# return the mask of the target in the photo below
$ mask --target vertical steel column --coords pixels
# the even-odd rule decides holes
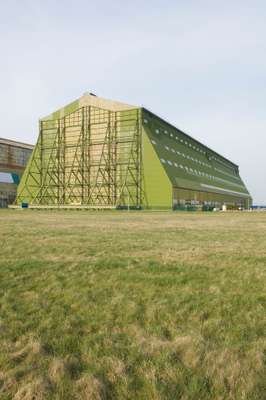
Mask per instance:
[[[43,167],[44,169],[43,160],[43,121],[40,120],[39,123],[40,141],[40,148],[39,152],[40,162],[40,198],[39,203],[42,204],[43,192],[43,183],[44,185],[43,178]]]
[[[62,143],[62,176],[62,203],[65,204],[66,198],[66,177],[65,179],[66,173],[66,150],[65,123],[65,116],[62,120],[63,125],[62,132],[62,139],[61,137]]]
[[[106,165],[107,179],[107,202],[109,206],[111,203],[111,188],[112,184],[111,167],[111,113],[112,112],[108,111],[108,125],[107,130],[108,128],[107,135],[107,161]]]
[[[57,200],[56,202],[58,206],[60,203],[60,196],[61,198],[60,191],[60,166],[61,148],[60,150],[61,142],[61,129],[60,119],[58,119],[57,122],[57,143],[55,141],[55,145],[56,143],[57,145],[57,149],[55,157],[55,162],[57,162]],[[52,151],[54,150],[53,148]]]
[[[113,139],[113,153],[114,151],[113,158],[114,177],[114,186],[113,205],[116,206],[117,204],[117,170],[118,172],[117,165],[117,112],[114,112],[114,120]]]
[[[142,193],[142,120],[141,109],[139,109],[137,113],[138,115],[138,119],[137,124],[138,128],[137,141],[137,207],[141,207],[142,203],[142,197],[141,199]]]
[[[84,107],[82,107],[82,112],[81,131],[81,191],[82,195],[81,202],[83,205],[85,201],[85,117],[84,113],[85,113]]]
[[[84,160],[84,177],[83,186],[84,184],[83,190],[84,196],[83,201],[84,205],[88,203],[88,195],[89,175],[88,156],[88,107],[84,107],[84,147],[84,155],[83,153]]]
[[[87,112],[87,156],[87,164],[88,172],[87,191],[87,203],[89,203],[90,196],[91,192],[91,106],[87,106],[86,108]]]

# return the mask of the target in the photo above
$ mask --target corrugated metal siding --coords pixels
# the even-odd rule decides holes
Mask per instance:
[[[235,164],[203,145],[153,114],[143,109],[143,124],[154,149],[174,187],[182,188],[200,192],[216,193],[225,197],[231,196],[237,198],[251,199],[249,193],[240,176],[238,168]]]

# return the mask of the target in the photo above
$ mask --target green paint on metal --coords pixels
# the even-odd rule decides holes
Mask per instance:
[[[105,205],[156,208],[171,208],[186,201],[205,202],[239,202],[251,205],[252,200],[248,191],[239,174],[238,166],[147,110],[142,108],[129,109],[121,111],[113,111],[81,104],[81,100],[76,100],[40,121],[40,134],[34,151],[19,185],[18,189],[17,204],[24,202],[35,204],[96,204]]]
[[[52,119],[56,119],[60,118],[60,111],[62,110],[59,110],[55,112],[52,114]]]
[[[230,161],[219,155],[171,125],[146,110],[143,110],[143,123],[148,136],[158,157],[160,160],[173,186],[196,191],[218,193],[226,196],[250,198],[249,192],[241,179],[239,175],[238,167]]]
[[[64,116],[65,116],[76,111],[79,107],[79,100],[77,100],[73,102],[64,107]],[[57,118],[59,118],[58,116]]]
[[[40,180],[40,176],[38,172],[38,160],[40,160],[40,154],[39,150],[40,142],[40,137],[39,137],[36,145],[32,153],[25,170],[22,176],[19,184],[17,190],[16,204],[20,205],[21,203],[25,202],[29,203],[33,201],[34,197],[36,196],[41,183]]]
[[[144,207],[149,208],[172,208],[172,185],[152,145],[149,138],[145,128],[143,130],[142,145],[143,151],[142,155],[143,161],[143,181],[144,203]]]
[[[78,99],[59,109],[45,117],[41,118],[41,121],[54,120],[61,118],[75,111],[80,108],[80,100]]]
[[[90,106],[85,106],[61,118],[41,121],[39,137],[32,157],[26,170],[18,190],[17,204],[24,202],[36,205],[55,205],[122,206],[141,207],[140,189],[141,185],[140,162],[140,140],[141,136],[140,121],[140,113],[134,109],[114,112]],[[75,108],[78,103],[73,103],[71,107]]]

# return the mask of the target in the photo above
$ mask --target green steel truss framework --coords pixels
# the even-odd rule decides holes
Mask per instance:
[[[121,111],[110,111],[90,106],[85,106],[62,118],[49,120],[41,120],[39,136],[23,185],[17,197],[17,204],[21,203],[26,196],[32,205],[56,205],[60,206],[69,205],[128,207],[141,207],[142,203],[141,115],[141,109],[136,109]]]

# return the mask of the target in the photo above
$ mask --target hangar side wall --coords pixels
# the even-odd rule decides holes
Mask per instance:
[[[145,128],[143,129],[142,146],[142,157],[143,161],[142,165],[143,169],[143,208],[172,209],[172,185],[156,153],[151,143]]]
[[[251,197],[239,174],[238,166],[197,141],[186,134],[147,110],[143,108],[143,125],[146,133],[161,165],[165,171],[172,185],[175,189],[173,194],[174,206],[180,202],[183,203],[195,202],[204,203],[227,203],[249,207],[252,201]]]
[[[244,208],[249,208],[251,204],[248,199],[244,199],[240,197],[234,197],[216,193],[191,190],[180,188],[173,188],[173,208],[176,209],[182,208],[186,205],[192,205],[203,204],[215,206],[219,207],[223,204]]]

